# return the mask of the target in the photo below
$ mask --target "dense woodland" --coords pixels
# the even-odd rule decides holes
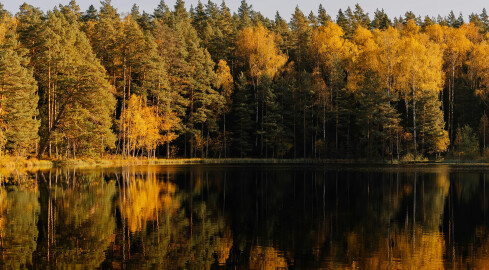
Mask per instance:
[[[3,154],[57,158],[98,157],[109,154],[126,157],[220,157],[307,158],[361,158],[395,160],[405,157],[473,157],[485,154],[489,141],[489,122],[486,112],[489,90],[489,16],[486,11],[470,14],[470,23],[452,12],[447,16],[421,18],[409,11],[402,17],[390,19],[382,9],[370,16],[358,5],[329,16],[324,7],[305,15],[298,6],[288,22],[277,13],[274,19],[267,18],[243,0],[235,14],[223,2],[219,5],[210,1],[187,10],[183,1],[177,0],[173,9],[161,1],[152,14],[140,11],[135,4],[129,14],[120,14],[109,0],[103,0],[99,11],[92,6],[83,12],[74,1],[45,12],[24,2],[16,14],[11,14],[0,5],[0,147]]]

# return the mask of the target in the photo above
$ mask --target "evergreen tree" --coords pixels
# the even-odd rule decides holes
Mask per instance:
[[[383,9],[379,11],[378,9],[377,9],[374,14],[374,18],[371,23],[371,27],[374,29],[382,29],[382,30],[386,29],[390,26],[392,25],[392,24],[386,13],[385,13]]]
[[[370,25],[370,19],[368,13],[365,13],[359,4],[356,4],[353,18],[353,30],[357,30],[355,29],[359,26],[361,26],[368,29]]]
[[[486,149],[487,145],[487,139],[489,139],[489,119],[486,114],[485,111],[481,118],[479,124],[479,132],[481,143],[481,147],[483,150],[484,151]]]
[[[171,25],[172,21],[172,15],[168,7],[165,3],[164,0],[161,0],[157,7],[154,11],[153,15],[154,19],[158,20],[166,24]]]
[[[385,154],[390,154],[391,158],[394,156],[394,143],[400,122],[399,114],[392,105],[395,96],[389,94],[381,88],[378,79],[373,73],[367,74],[366,80],[363,84],[363,87],[355,94],[358,105],[355,112],[356,123],[360,130],[361,139],[366,146],[365,156],[374,156],[379,153],[383,158]]]
[[[447,18],[448,26],[453,27],[458,27],[458,24],[457,19],[452,9],[449,14]]]
[[[478,140],[477,136],[469,125],[462,126],[462,128],[458,127],[456,133],[454,145],[456,152],[460,159],[462,156],[472,158],[477,154],[479,148],[478,144]]]
[[[8,11],[4,9],[4,7],[2,3],[0,3],[0,21],[4,20],[6,18],[11,16],[11,15]]]
[[[191,14],[192,20],[192,24],[195,29],[200,36],[201,39],[204,40],[204,37],[201,35],[204,35],[206,26],[208,22],[207,21],[208,19],[206,11],[201,1],[199,0],[194,10]]]
[[[308,70],[307,64],[308,64],[307,58],[308,50],[307,45],[309,44],[311,36],[311,28],[309,19],[306,17],[297,6],[292,16],[290,23],[290,38],[289,51],[291,59],[295,62],[299,71]]]
[[[252,6],[247,3],[246,0],[242,0],[241,3],[240,7],[238,9],[238,19],[239,17],[238,27],[237,27],[239,30],[248,27],[252,26],[252,22],[251,18],[253,14],[253,11]]]
[[[273,30],[280,38],[279,42],[279,46],[281,51],[287,52],[289,48],[288,44],[289,46],[290,31],[288,23],[282,18],[278,12],[277,12],[275,16],[274,27],[273,25]]]
[[[427,27],[435,24],[435,23],[434,19],[430,18],[429,16],[425,16],[424,20],[422,24],[422,29],[425,30],[426,30]]]
[[[233,108],[233,115],[235,120],[233,127],[233,147],[238,156],[242,158],[247,156],[251,152],[252,148],[251,141],[252,138],[250,133],[252,129],[253,125],[252,114],[253,116],[253,109],[250,105],[251,103],[251,99],[249,95],[251,91],[245,75],[241,73],[238,78],[234,97]]]
[[[28,67],[29,59],[25,57],[26,51],[21,49],[17,40],[14,25],[9,22],[5,22],[1,23],[9,28],[5,36],[0,43],[0,95],[2,96],[0,121],[2,121],[0,139],[1,149],[6,149],[17,155],[24,155],[30,152],[35,152],[39,137],[38,134],[39,125],[37,105],[38,101],[37,90],[37,84],[33,76],[32,68]]]
[[[416,24],[420,25],[420,19],[416,17],[416,15],[411,11],[409,11],[405,13],[404,18],[404,24],[408,24],[406,23],[410,20],[412,20],[416,22]]]
[[[105,79],[105,71],[96,58],[84,33],[80,31],[78,22],[69,20],[73,15],[67,16],[59,11],[49,12],[39,37],[41,46],[32,52],[34,56],[35,75],[39,82],[41,96],[40,109],[42,113],[41,122],[41,142],[38,154],[41,158],[53,142],[57,148],[62,147],[76,158],[77,148],[86,153],[102,153],[106,147],[112,147],[114,143],[114,136],[111,130],[112,122],[111,116],[115,106],[112,88]],[[83,132],[78,131],[76,127],[80,128]]]
[[[342,28],[345,33],[349,31],[348,19],[346,17],[341,9],[339,9],[336,19],[336,24]]]
[[[318,25],[318,19],[312,11],[311,11],[308,16],[308,21],[309,21],[311,26],[313,27],[317,27]]]
[[[441,103],[438,98],[437,94],[430,91],[425,91],[421,93],[419,100],[418,113],[418,123],[421,145],[423,150],[427,151],[427,153],[434,153],[440,150],[438,146],[440,141],[446,141],[448,138],[445,128],[445,123],[443,119],[443,113],[441,110]]]
[[[318,23],[323,26],[327,24],[327,23],[332,21],[331,17],[326,13],[326,11],[322,5],[322,4],[319,5],[318,14]]]
[[[484,7],[480,15],[480,19],[483,25],[483,32],[488,32],[489,30],[489,16],[485,8]]]
[[[91,21],[95,21],[99,18],[98,17],[97,11],[93,5],[90,5],[88,9],[85,11],[81,17],[81,20],[84,22]]]

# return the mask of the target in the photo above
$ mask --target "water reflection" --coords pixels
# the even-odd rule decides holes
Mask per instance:
[[[38,200],[39,194],[37,186],[34,182],[23,177],[17,179],[15,185],[1,186],[0,191],[0,264],[9,269],[19,269],[32,264],[32,255],[36,249],[36,240],[38,237],[38,230],[36,226],[40,210]],[[10,176],[2,182],[11,184],[14,180]]]
[[[404,168],[381,167],[331,168],[300,166],[295,167],[275,166],[262,167],[230,166],[188,166],[166,167],[152,166],[89,170],[58,169],[38,172],[5,172],[1,173],[0,200],[0,264],[6,268],[59,268],[172,269],[181,268],[200,269],[236,267],[241,269],[285,269],[290,268],[323,269],[397,269],[484,268],[489,262],[489,219],[486,194],[486,171],[481,168],[452,168],[448,167]]]

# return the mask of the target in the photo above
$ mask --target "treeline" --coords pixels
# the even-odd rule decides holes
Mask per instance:
[[[83,13],[73,0],[66,6],[61,5],[46,13],[24,2],[14,16],[0,6],[0,145],[3,154],[59,158],[120,154],[124,157],[139,156],[310,158],[373,158],[398,159],[404,156],[437,156],[446,152],[455,155],[482,153],[486,146],[489,124],[485,111],[489,85],[489,17],[484,9],[481,14],[471,14],[468,23],[452,12],[446,17],[420,19],[410,12],[392,20],[381,10],[377,10],[371,20],[358,4],[354,9],[340,10],[334,20],[321,5],[316,13],[305,14],[297,7],[288,23],[277,13],[274,19],[267,19],[243,0],[237,12],[233,14],[225,4],[201,3],[187,11],[181,0],[171,9],[162,0],[152,14],[141,12],[135,4],[130,13],[121,15],[109,0],[105,0],[98,11],[92,6]]]

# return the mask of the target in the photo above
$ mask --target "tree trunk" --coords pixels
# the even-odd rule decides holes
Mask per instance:
[[[414,148],[414,156],[416,159],[417,151],[417,146],[416,137],[417,133],[416,126],[416,91],[413,83],[413,120],[413,130]]]
[[[228,157],[227,156],[227,151],[226,134],[226,113],[224,113],[223,116],[223,132],[224,148],[224,158]]]
[[[171,158],[170,157],[170,151],[169,142],[167,142],[166,145],[167,159]]]

